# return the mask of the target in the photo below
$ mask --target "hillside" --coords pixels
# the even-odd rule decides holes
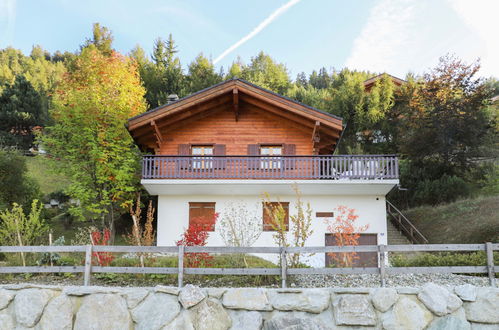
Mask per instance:
[[[499,242],[499,195],[494,196],[484,197],[462,200],[456,202],[438,206],[427,206],[410,209],[403,212],[425,236],[429,239],[430,243],[470,243]]]
[[[40,189],[43,195],[62,190],[69,184],[69,180],[65,177],[58,174],[54,173],[49,164],[50,160],[43,156],[31,156],[29,157],[25,157],[28,170],[28,176],[34,179],[40,185]]]

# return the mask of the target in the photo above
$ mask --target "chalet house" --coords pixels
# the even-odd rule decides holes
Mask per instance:
[[[291,186],[297,185],[305,203],[309,202],[313,211],[313,233],[305,245],[312,246],[335,245],[335,240],[327,231],[325,219],[333,217],[335,208],[341,205],[357,210],[359,226],[369,224],[369,228],[361,234],[360,244],[387,244],[387,236],[385,195],[398,184],[398,161],[394,155],[333,155],[342,135],[343,123],[341,118],[292,100],[240,79],[233,79],[218,84],[130,119],[127,126],[136,143],[147,155],[143,156],[142,183],[150,194],[158,196],[157,245],[173,246],[190,223],[201,219],[211,219],[214,212],[222,213],[229,204],[240,203],[260,217],[263,231],[254,246],[274,246],[272,227],[263,207],[262,195],[267,192],[275,202],[279,201],[287,211],[287,217],[295,212],[294,204],[296,198]],[[224,246],[215,224],[204,223],[210,231],[209,246]],[[323,255],[314,255],[306,262],[315,266],[322,266],[330,260]],[[366,253],[364,265],[378,262]]]

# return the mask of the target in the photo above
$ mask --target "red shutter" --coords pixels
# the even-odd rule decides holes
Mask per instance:
[[[247,147],[247,151],[248,155],[252,156],[256,156],[260,155],[260,145],[258,144],[249,144]],[[249,159],[249,163],[248,167],[251,169],[259,169],[260,167],[260,159],[257,157],[250,157]]]

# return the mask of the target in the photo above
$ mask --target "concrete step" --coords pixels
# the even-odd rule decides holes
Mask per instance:
[[[387,220],[387,240],[389,245],[400,245],[411,244],[411,243],[404,234],[399,231],[392,223],[388,218]]]

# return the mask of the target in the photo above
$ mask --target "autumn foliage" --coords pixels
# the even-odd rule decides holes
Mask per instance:
[[[201,219],[193,219],[192,223],[184,232],[181,239],[175,243],[178,246],[182,245],[185,246],[204,246],[207,244],[207,240],[209,236],[209,232],[205,230],[205,225],[201,224],[204,221],[195,221]],[[202,266],[210,266],[210,261],[214,258],[207,253],[185,253],[186,267],[191,268],[196,268]],[[218,217],[218,213],[215,213],[214,216],[215,223]]]
[[[111,231],[106,227],[102,232],[99,230],[92,231],[90,235],[91,239],[92,245],[109,245],[111,236]],[[114,260],[114,256],[109,252],[93,252],[92,255],[94,261],[95,259],[100,266],[109,266],[112,261]]]
[[[355,212],[355,209],[351,209],[346,206],[340,205],[335,210],[336,217],[332,220],[327,218],[325,221],[327,225],[327,231],[335,236],[335,245],[340,246],[357,246],[360,237],[360,233],[364,232],[368,229],[369,225],[359,226],[356,223],[358,216]],[[347,253],[327,253],[334,260],[334,264],[338,267],[352,267],[355,260],[359,259],[357,252],[349,252]]]

